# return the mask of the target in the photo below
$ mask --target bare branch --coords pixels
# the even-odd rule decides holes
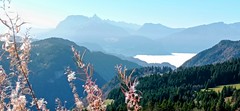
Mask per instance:
[[[134,71],[133,69],[129,76],[126,75],[126,72],[127,70],[125,66],[123,70],[122,67],[122,65],[117,65],[116,67],[118,74],[119,78],[121,82],[120,86],[123,93],[125,97],[125,102],[127,105],[127,107],[128,111],[131,111],[132,108],[134,111],[138,111],[142,108],[141,107],[139,104],[141,96],[141,92],[136,90],[136,88],[134,87],[136,87],[138,83],[137,78],[134,79],[132,83],[131,80],[131,78],[133,73],[134,73],[135,69]]]

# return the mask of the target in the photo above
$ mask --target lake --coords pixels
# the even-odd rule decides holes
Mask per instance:
[[[167,62],[177,67],[181,66],[183,63],[191,58],[197,54],[195,53],[171,53],[171,55],[137,55],[133,57],[136,58],[137,58],[148,63],[160,63]]]

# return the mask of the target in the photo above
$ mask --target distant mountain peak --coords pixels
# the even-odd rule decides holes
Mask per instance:
[[[78,21],[82,19],[89,19],[89,17],[81,15],[70,15],[66,17],[65,20],[72,20],[76,21],[77,20]]]
[[[89,17],[88,17],[81,15],[71,15],[69,16],[68,16],[58,24],[56,28],[63,29],[61,30],[71,29],[75,29],[81,27],[82,27],[82,25],[86,23],[88,20],[89,22]]]
[[[240,40],[236,41],[226,40],[222,40],[215,46],[222,46],[220,47],[224,46],[228,48],[229,47],[235,46],[236,45],[240,46]]]
[[[152,39],[157,39],[162,38],[177,32],[182,31],[182,29],[177,29],[168,27],[161,24],[147,23],[146,23],[139,29],[138,30],[136,34],[138,35],[142,35],[148,37]]]
[[[166,28],[170,28],[161,24],[150,23],[146,23],[141,27],[150,27],[161,28],[159,27]]]
[[[214,24],[227,24],[223,22],[214,22],[216,23],[211,23]]]
[[[128,33],[124,28],[114,25],[113,25],[105,20],[103,20],[95,14],[91,17],[87,17],[82,15],[71,15],[66,18],[57,25],[56,29],[52,30],[51,31],[48,36],[58,36],[67,38],[73,40],[77,40],[80,38],[84,38],[80,40],[82,41],[80,42],[88,42],[93,41],[93,39],[101,39],[101,37],[107,38],[108,37],[112,37],[127,36],[128,34]],[[98,40],[97,40],[98,42],[100,41]],[[92,39],[88,39],[89,38],[90,38]]]
[[[229,25],[223,22],[216,22],[214,23],[208,24],[214,26],[218,26]]]
[[[98,14],[95,14],[91,17],[94,18],[100,18],[96,15]]]
[[[102,19],[98,16],[96,15],[98,14],[94,14],[91,18],[91,20],[98,21],[102,21]]]
[[[234,42],[238,42],[236,41],[226,40],[222,40],[218,43],[221,44],[228,44]]]

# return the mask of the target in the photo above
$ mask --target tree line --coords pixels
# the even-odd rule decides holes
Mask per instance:
[[[239,83],[240,79],[240,59],[234,59],[226,62],[210,65],[195,67],[186,68],[182,67],[164,74],[155,74],[158,72],[155,72],[149,76],[139,77],[139,83],[136,89],[142,92],[141,106],[143,111],[174,111],[178,110],[180,111],[197,110],[228,111],[235,110],[239,108],[239,100],[240,102],[239,94],[240,90],[230,87],[225,87],[221,92],[217,92],[206,89],[220,85],[231,84]],[[124,98],[119,88],[116,88],[109,93],[108,98],[110,99],[114,99],[114,103],[111,104],[108,108],[108,110],[126,110],[124,102]],[[205,88],[205,91],[201,90]],[[139,69],[135,71],[140,71]]]

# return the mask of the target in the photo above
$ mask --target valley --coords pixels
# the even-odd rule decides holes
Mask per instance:
[[[32,1],[0,0],[0,43],[1,47],[0,54],[0,111],[105,111],[240,111],[240,17],[237,13],[239,2],[235,1],[197,1],[191,2],[172,0],[175,2],[163,1],[128,1],[124,0],[118,1],[63,1]]]

